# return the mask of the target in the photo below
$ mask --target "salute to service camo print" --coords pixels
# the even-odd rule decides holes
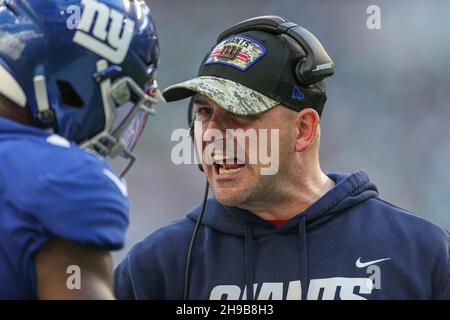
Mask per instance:
[[[185,89],[200,93],[215,102],[220,107],[231,113],[239,115],[254,115],[268,110],[278,105],[278,102],[258,92],[233,81],[221,78],[210,76],[202,76],[168,87],[165,92],[175,89]]]

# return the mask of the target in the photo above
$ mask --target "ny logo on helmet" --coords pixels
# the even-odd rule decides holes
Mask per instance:
[[[106,4],[98,2],[95,0],[81,0],[84,7],[80,22],[78,25],[77,31],[73,39],[74,42],[86,48],[116,64],[122,63],[128,51],[134,30],[135,22],[129,18],[125,20],[123,14],[108,7]]]

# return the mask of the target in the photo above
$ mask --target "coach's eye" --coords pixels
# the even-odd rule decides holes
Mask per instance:
[[[202,108],[197,109],[196,114],[199,115],[205,115],[212,114],[213,112],[212,108],[204,107],[200,107]]]
[[[204,124],[208,123],[212,117],[213,113],[213,108],[204,106],[206,107],[199,107],[195,112],[195,119],[202,122]]]
[[[212,116],[213,112],[213,108],[209,107],[201,107],[197,109],[195,113],[196,119],[201,121],[205,121],[209,120]]]

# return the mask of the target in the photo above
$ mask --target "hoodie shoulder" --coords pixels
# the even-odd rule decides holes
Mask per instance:
[[[367,200],[367,203],[362,205],[360,209],[364,211],[362,214],[366,217],[365,222],[375,228],[369,228],[369,230],[375,230],[383,237],[387,237],[386,239],[406,240],[420,247],[429,249],[430,251],[446,249],[447,253],[450,246],[450,235],[447,230],[433,222],[415,213],[399,207],[379,198],[372,198]]]
[[[115,271],[115,292],[118,299],[182,299],[182,292],[177,288],[183,288],[183,282],[184,274],[179,270],[184,270],[185,266],[188,248],[194,227],[194,222],[187,218],[183,218],[174,221],[158,229],[148,236],[142,241],[133,246],[133,247],[125,258],[118,266]],[[167,288],[174,288],[168,292]]]
[[[192,234],[194,227],[194,222],[185,217],[176,220],[156,230],[132,248],[129,254],[131,260],[142,259],[142,257],[147,257],[156,255],[166,255],[170,256],[174,254],[177,254],[181,251],[187,250]]]
[[[433,284],[433,298],[438,299],[445,297],[450,297],[450,285],[448,284],[450,273],[450,235],[447,230],[431,221],[414,213],[396,206],[379,198],[369,199],[368,205],[373,206],[374,210],[369,210],[375,214],[367,221],[375,226],[368,231],[378,230],[378,240],[383,241],[390,246],[397,246],[403,249],[403,255],[405,255],[405,259],[409,261],[411,266],[414,265],[428,266]]]
[[[435,223],[418,214],[399,207],[382,199],[378,198],[373,198],[369,200],[382,208],[379,213],[381,216],[380,218],[386,219],[390,221],[395,222],[405,227],[408,227],[408,230],[412,233],[416,232],[421,234],[426,233],[429,237],[433,238],[433,236],[441,237],[444,239],[449,240],[449,234],[447,230]]]

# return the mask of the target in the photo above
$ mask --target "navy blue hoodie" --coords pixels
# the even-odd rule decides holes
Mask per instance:
[[[212,197],[208,202],[193,254],[190,293],[190,299],[431,299],[450,299],[449,271],[450,239],[448,231],[418,216],[385,202],[378,197],[377,189],[363,170],[350,175],[328,174],[337,185],[308,208],[278,227],[240,208],[223,206]],[[189,243],[200,209],[196,208],[185,217],[159,229],[135,246],[116,270],[116,294],[119,299],[183,299],[184,272]]]

